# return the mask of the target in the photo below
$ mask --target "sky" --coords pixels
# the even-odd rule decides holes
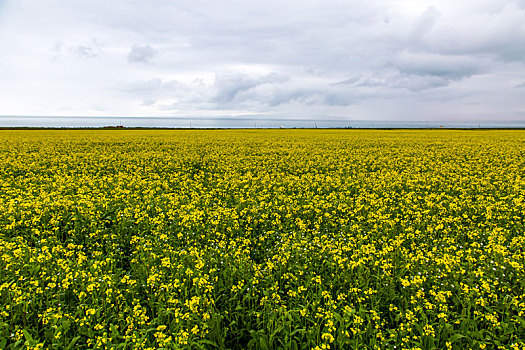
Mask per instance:
[[[205,0],[0,0],[0,115],[31,116],[116,116],[139,117],[233,117],[370,120],[525,120],[525,0],[372,0],[364,1],[342,0],[267,0],[263,1]]]

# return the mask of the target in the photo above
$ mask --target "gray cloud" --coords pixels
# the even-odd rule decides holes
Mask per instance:
[[[436,21],[434,30],[426,35],[421,44],[422,48],[433,52],[448,53],[473,56],[483,54],[489,54],[507,61],[525,61],[525,11],[522,4],[515,2],[507,1],[501,3],[501,7],[485,12],[476,11],[469,15],[460,16],[456,15]]]
[[[393,60],[392,64],[403,73],[411,75],[440,77],[444,79],[456,80],[472,76],[472,75],[483,71],[479,61],[471,57],[466,56],[433,54],[425,53],[399,52]]]
[[[60,39],[55,41],[51,50],[52,56],[52,60],[56,62],[65,54],[69,54],[82,59],[87,58],[91,58],[98,57],[101,53],[103,45],[96,39],[94,38],[81,44],[66,43]]]
[[[290,2],[271,0],[256,3],[252,2],[197,0],[151,0],[146,3],[129,0],[74,2],[20,0],[5,4],[0,40],[5,44],[0,59],[0,89],[10,92],[0,97],[3,113],[18,114],[52,114],[67,110],[74,114],[105,109],[105,113],[139,115],[181,115],[246,114],[271,116],[296,115],[323,117],[333,115],[367,118],[399,118],[430,110],[444,118],[470,118],[496,112],[504,118],[521,118],[523,86],[525,79],[525,2],[521,0],[481,0],[474,2],[451,0],[372,0],[365,3],[339,0]],[[51,6],[58,11],[43,11]],[[126,57],[131,64],[121,64]]]
[[[416,38],[420,38],[430,33],[436,24],[441,14],[435,7],[430,7],[422,13],[414,22],[413,29],[413,34]]]
[[[136,98],[142,99],[142,105],[153,105],[156,103],[162,87],[162,80],[158,78],[154,78],[149,80],[132,82],[125,85],[121,90],[123,92]]]
[[[57,53],[61,52],[62,49],[64,45],[65,44],[61,41],[56,41],[52,49],[52,51]]]
[[[160,89],[162,85],[162,80],[158,78],[153,78],[153,79],[141,81],[136,81],[128,84],[122,88],[122,91],[133,94],[138,94],[140,95],[145,93],[149,94]]]
[[[96,50],[92,48],[92,47],[84,45],[77,45],[73,47],[72,46],[71,51],[79,57],[84,58],[92,58],[97,56]]]
[[[157,53],[156,52],[151,46],[147,45],[133,45],[130,51],[127,56],[128,62],[141,62],[145,63],[150,61],[151,59],[155,57]]]
[[[284,82],[289,78],[273,73],[264,76],[255,78],[245,75],[239,73],[231,75],[218,75],[215,80],[214,86],[216,93],[212,101],[219,103],[219,104],[232,102],[236,99],[246,99],[248,96],[243,96],[258,87],[265,85],[272,85]]]

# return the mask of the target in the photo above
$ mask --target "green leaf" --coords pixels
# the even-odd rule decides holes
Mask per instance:
[[[465,338],[467,337],[463,335],[458,333],[459,334],[455,334],[450,337],[448,341],[452,343],[460,339]]]
[[[270,336],[270,343],[273,343],[273,340],[276,335],[284,329],[284,327],[280,326],[282,327],[277,328],[275,331],[274,330]]]
[[[270,347],[266,338],[266,336],[261,336],[261,338],[259,340],[260,345],[261,349],[262,350],[270,350]]]
[[[26,330],[24,328],[23,333],[26,340],[27,341],[28,341],[32,342],[33,340],[32,335],[31,337],[30,333]]]
[[[303,332],[306,330],[304,329],[297,329],[295,330],[290,333],[290,336],[293,336],[299,332]]]
[[[219,346],[214,342],[210,340],[209,340],[204,339],[199,341],[199,344],[205,344],[213,346],[218,348]]]
[[[78,337],[74,337],[71,341],[67,348],[69,350],[69,349],[73,349],[76,343],[80,338],[80,336],[76,336]]]

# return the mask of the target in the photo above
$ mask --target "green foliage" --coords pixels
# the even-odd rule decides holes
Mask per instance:
[[[367,131],[352,130],[106,131],[1,131],[0,144],[0,349],[72,349],[103,348],[128,349],[380,349],[525,349],[525,226],[525,132],[518,131]]]

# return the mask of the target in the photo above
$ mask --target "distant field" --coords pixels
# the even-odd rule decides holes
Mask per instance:
[[[307,349],[525,349],[525,131],[229,130],[32,130],[0,131],[0,348],[84,348]]]

